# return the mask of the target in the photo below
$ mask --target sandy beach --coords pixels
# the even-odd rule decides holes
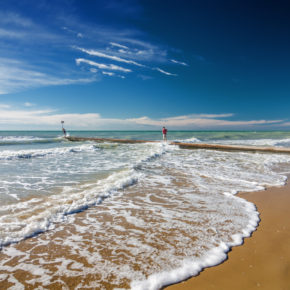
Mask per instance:
[[[289,173],[290,156],[285,154],[269,154],[204,150],[185,150],[156,143],[132,144],[74,143],[60,142],[54,133],[45,137],[47,132],[34,136],[29,131],[27,136],[8,136],[2,143],[14,141],[13,145],[1,145],[11,149],[2,151],[2,199],[0,214],[0,233],[4,245],[0,252],[0,289],[134,289],[155,290],[199,273],[205,267],[221,264],[203,271],[193,279],[175,285],[172,289],[288,289],[289,282],[287,266],[289,262],[289,218],[288,207],[290,196],[290,185],[283,186]],[[281,143],[285,139],[267,139],[252,141],[251,133],[241,143]],[[233,248],[227,261],[225,252],[232,245],[240,245],[243,237],[247,237],[253,232],[253,237],[245,239],[245,244]],[[258,210],[261,214],[261,223],[256,231],[259,220]],[[226,143],[229,133],[222,133]],[[242,137],[234,132],[231,138]],[[214,134],[214,138],[220,138],[220,132]],[[237,196],[236,192],[247,192]]]
[[[220,265],[203,270],[199,275],[181,283],[167,287],[168,290],[193,289],[208,290],[206,289],[239,290],[249,289],[290,290],[290,212],[289,208],[290,202],[290,186],[288,182],[287,186],[276,188],[271,188],[265,191],[238,194],[240,196],[252,202],[257,206],[261,220],[259,226],[250,238],[245,238],[243,246],[235,247],[228,253],[228,259]]]

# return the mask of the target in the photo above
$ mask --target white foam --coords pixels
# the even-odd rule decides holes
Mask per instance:
[[[193,137],[191,138],[190,138],[183,140],[178,140],[179,142],[192,143],[199,143],[202,141],[200,139]]]
[[[110,174],[107,178],[99,180],[91,184],[86,184],[78,187],[74,186],[64,186],[62,194],[52,195],[46,198],[46,201],[33,199],[2,207],[0,207],[0,210],[9,210],[14,212],[13,217],[14,222],[11,224],[11,217],[6,222],[6,216],[0,217],[0,226],[2,233],[0,239],[1,246],[26,238],[38,233],[45,231],[54,227],[54,224],[66,220],[68,214],[75,213],[87,209],[87,208],[103,202],[103,200],[113,195],[120,190],[136,183],[142,174],[142,173],[134,170],[134,162],[128,169],[124,169]],[[150,160],[158,158],[163,151],[163,146],[153,144],[153,146],[142,146],[139,154],[134,156],[135,162],[140,163],[146,162]],[[91,145],[84,145],[70,148],[57,148],[45,150],[39,150],[35,154],[64,154],[77,151],[84,152],[95,150],[95,146]],[[23,222],[19,219],[24,213],[29,217]],[[128,154],[127,150],[121,154]],[[23,152],[17,152],[17,154],[23,154]],[[37,214],[32,213],[37,212]]]
[[[288,148],[290,144],[290,138],[285,138],[287,139],[259,139],[241,140],[243,139],[237,140],[223,140],[213,141],[210,143],[216,143],[232,145],[243,145],[262,146],[275,146],[282,147],[286,145]]]
[[[226,259],[228,250],[233,246],[242,245],[244,237],[249,237],[259,224],[259,214],[253,204],[233,195],[239,190],[248,190],[246,191],[261,190],[264,188],[261,184],[272,185],[281,185],[285,182],[286,178],[270,170],[269,166],[277,162],[282,162],[282,160],[289,162],[289,156],[275,156],[259,154],[252,155],[246,154],[242,154],[243,158],[243,162],[237,164],[244,165],[245,157],[249,158],[251,166],[260,164],[264,164],[259,178],[254,181],[248,181],[247,178],[251,178],[257,169],[249,167],[242,173],[246,178],[238,179],[241,177],[240,172],[241,168],[237,169],[236,172],[239,172],[239,178],[235,179],[235,170],[230,165],[228,171],[222,170],[217,170],[213,165],[203,167],[206,171],[200,173],[199,159],[195,160],[187,156],[187,159],[182,159],[182,166],[175,162],[175,166],[186,168],[188,163],[197,165],[197,168],[192,167],[193,171],[191,175],[200,174],[207,177],[207,182],[210,180],[214,181],[216,185],[216,181],[220,179],[224,187],[218,189],[215,185],[215,190],[227,190],[229,183],[234,183],[236,188],[229,192],[222,192],[228,198],[243,205],[239,210],[245,210],[249,218],[248,222],[242,229],[240,233],[232,234],[231,241],[225,242],[221,242],[219,246],[211,249],[203,256],[198,259],[195,258],[191,260],[186,259],[182,262],[182,266],[171,270],[152,274],[147,278],[143,280],[134,280],[131,284],[131,289],[137,290],[142,289],[151,290],[160,288],[170,284],[176,283],[198,274],[202,269],[219,264]],[[212,157],[212,153],[206,151],[207,158],[195,152],[190,155],[197,156],[207,162]],[[240,153],[230,154],[233,159],[240,158]],[[208,182],[204,189],[209,191],[213,190]],[[213,154],[224,156],[229,155],[229,153],[216,153]],[[224,204],[220,209],[225,211]],[[215,233],[219,233],[215,228]],[[217,162],[216,157],[215,155],[215,163]],[[223,162],[221,165],[224,168]],[[217,201],[215,199],[213,203]],[[200,186],[200,181],[198,181]]]
[[[60,155],[74,153],[78,153],[86,151],[94,151],[98,149],[92,145],[79,145],[81,146],[61,147],[45,149],[38,149],[16,150],[5,150],[0,152],[0,160],[25,159],[44,157],[48,155]]]
[[[146,144],[103,146],[96,147],[91,144],[72,146],[75,150],[80,147],[79,155],[72,152],[58,154],[56,159],[46,160],[37,168],[56,179],[53,171],[57,169],[63,176],[57,184],[59,190],[49,194],[52,185],[49,179],[38,181],[45,184],[48,194],[1,206],[0,229],[3,234],[2,245],[56,227],[62,227],[62,222],[66,221],[75,230],[63,239],[59,236],[53,239],[53,231],[49,231],[47,240],[42,244],[54,242],[58,247],[67,246],[70,258],[57,258],[52,261],[43,254],[40,261],[40,269],[28,268],[30,272],[44,275],[34,280],[43,285],[48,285],[57,276],[73,277],[80,275],[99,273],[101,281],[94,281],[93,287],[101,289],[102,281],[117,285],[124,280],[130,280],[132,289],[158,289],[166,285],[180,281],[197,274],[204,268],[215,265],[223,261],[232,246],[238,245],[256,229],[259,221],[259,215],[255,206],[235,195],[238,191],[261,190],[268,186],[285,184],[286,177],[272,170],[272,166],[283,162],[290,163],[290,157],[286,155],[258,154],[235,152],[219,152],[203,150],[186,150],[160,143]],[[20,179],[17,185],[8,179],[3,186],[29,186],[29,181]],[[87,267],[71,258],[74,254],[83,257],[92,265]],[[55,273],[49,272],[44,266],[51,263],[58,265]],[[9,268],[12,274],[18,267],[24,267],[28,263],[23,260],[15,268]],[[70,214],[89,208],[80,218]],[[101,251],[105,249],[113,254],[109,261]],[[21,254],[12,250],[8,254],[12,257]],[[36,159],[34,166],[41,164],[42,158]],[[74,184],[68,184],[66,179],[76,179]],[[5,268],[5,260],[0,265],[0,270]],[[71,171],[64,175],[64,167]],[[10,159],[7,164],[13,163],[16,159]],[[79,288],[86,287],[80,282]],[[78,173],[83,176],[77,180]],[[78,219],[79,223],[74,223],[74,219]],[[10,211],[9,215],[5,215],[6,211]],[[56,167],[51,166],[55,161]],[[66,150],[70,148],[56,148]]]
[[[151,274],[147,279],[139,281],[131,281],[131,290],[157,290],[163,287],[168,285],[177,283],[197,275],[205,268],[214,266],[219,264],[223,262],[227,258],[227,254],[231,247],[241,245],[245,237],[249,237],[256,228],[259,222],[258,212],[253,204],[244,200],[240,199],[242,202],[247,204],[247,209],[251,216],[248,224],[244,230],[242,234],[238,234],[232,235],[233,242],[229,243],[221,242],[219,246],[211,249],[202,257],[198,259],[186,259],[182,262],[182,266],[169,271],[167,271]]]
[[[0,143],[3,142],[7,141],[10,142],[15,142],[32,141],[39,141],[46,140],[45,138],[41,138],[33,136],[0,136]]]

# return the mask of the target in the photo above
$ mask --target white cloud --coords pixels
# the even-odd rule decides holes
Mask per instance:
[[[92,113],[84,114],[54,114],[54,110],[41,110],[33,111],[17,110],[1,111],[0,109],[0,124],[13,125],[17,125],[21,126],[26,125],[35,125],[39,126],[40,125],[48,127],[51,126],[58,126],[61,120],[66,120],[66,123],[75,126],[80,127],[84,127],[91,126],[95,125],[95,121],[100,118],[99,114],[90,114]]]
[[[132,66],[138,67],[141,75],[146,68],[151,75],[153,67],[170,62],[167,48],[148,39],[148,35],[137,29],[116,27],[82,22],[73,13],[65,15],[54,8],[57,24],[62,30],[52,29],[35,19],[20,13],[0,11],[0,36],[6,44],[1,48],[1,57],[12,58],[17,56],[21,61],[14,66],[5,63],[3,64],[0,56],[0,95],[29,89],[35,87],[92,82],[101,77],[101,73],[95,75],[91,78],[88,70],[77,70],[73,66],[75,57],[69,58],[72,46],[84,52],[84,59],[79,59],[78,63],[87,58],[98,61],[90,64],[96,68],[102,66],[101,70],[109,70],[127,72],[135,70]],[[95,49],[85,49],[87,41],[96,45]],[[159,69],[161,73],[173,76],[175,74]],[[6,71],[7,67],[7,77],[1,73]],[[31,61],[31,65],[28,65],[27,61]],[[92,56],[100,58],[95,60]],[[112,63],[117,65],[111,65],[106,63]],[[95,69],[90,72],[96,73]],[[37,45],[34,44],[37,39]],[[118,76],[124,78],[126,76]]]
[[[125,79],[125,76],[117,74],[113,73],[115,72],[110,72],[102,71],[102,73],[103,75],[112,76],[118,77],[124,79]]]
[[[117,51],[123,54],[130,54],[132,53],[128,51],[123,49],[120,49]]]
[[[112,72],[107,72],[103,71],[102,74],[110,76],[114,76],[116,74]]]
[[[31,107],[35,105],[29,102],[25,102],[24,105],[26,107]]]
[[[194,117],[207,118],[225,118],[234,116],[234,114],[232,113],[228,113],[224,114],[205,114],[189,115],[190,116]]]
[[[90,50],[82,48],[76,48],[92,56],[96,56],[102,58],[104,58],[112,60],[119,62],[127,63],[128,64],[132,64],[138,66],[143,67],[143,65],[131,60],[126,60],[128,59],[121,58],[117,56],[105,54],[101,52],[94,50]]]
[[[114,42],[110,42],[110,45],[113,46],[123,49],[128,50],[129,48],[127,46],[119,44]]]
[[[63,26],[62,29],[67,32],[71,34],[72,34],[78,38],[84,38],[84,37],[83,33],[79,32],[76,31],[69,28],[65,26]]]
[[[132,70],[128,69],[112,64],[105,64],[99,63],[89,60],[81,58],[77,58],[79,59],[76,59],[76,62],[79,66],[81,63],[85,63],[89,65],[94,66],[100,69],[109,70],[119,71],[126,72],[132,72]]]
[[[52,76],[35,70],[24,62],[19,61],[11,59],[6,59],[0,58],[0,94],[7,94],[12,92],[16,92],[25,89],[35,87],[55,85],[65,85],[83,83],[87,83],[95,81],[95,78],[67,78]]]
[[[10,105],[4,104],[0,104],[0,109],[7,109],[11,107]]]
[[[11,29],[6,29],[0,28],[0,37],[3,38],[21,39],[22,39],[26,38],[27,34],[28,33],[16,31]]]
[[[117,41],[113,42],[113,43],[117,44],[122,43],[126,43],[123,47],[115,46],[121,49],[117,51],[123,55],[127,54],[130,59],[135,59],[133,60],[141,62],[143,61],[155,63],[168,63],[168,55],[167,50],[163,48],[158,45],[142,40],[135,38],[136,31],[128,33],[130,34],[125,36],[117,35],[111,37]],[[141,32],[138,32],[138,36],[140,37]],[[111,50],[110,46],[107,50]]]
[[[245,127],[259,125],[276,124],[282,122],[282,120],[257,120],[243,121],[221,120],[215,118],[221,118],[222,116],[227,117],[233,116],[233,114],[221,114],[219,115],[201,114],[199,115],[195,115],[181,116],[159,119],[153,119],[146,117],[137,118],[135,119],[130,119],[140,125],[161,126],[165,126],[175,128],[189,128],[193,129],[206,128],[214,128],[235,127],[239,127],[243,126]],[[214,116],[212,117],[206,117],[204,116]]]
[[[204,117],[201,116],[215,116],[219,118],[222,116],[229,117],[234,115],[232,114],[218,114],[214,115],[206,114],[196,114],[158,119],[154,119],[147,117],[121,119],[107,118],[103,118],[99,113],[85,113],[83,114],[73,113],[59,114],[56,110],[50,109],[43,110],[39,109],[33,110],[27,108],[25,109],[13,109],[12,107],[5,105],[0,105],[0,128],[5,130],[12,127],[16,129],[35,128],[47,129],[48,128],[59,128],[61,120],[65,120],[66,128],[70,130],[75,129],[86,129],[90,130],[95,129],[130,130],[151,128],[152,129],[160,129],[163,125],[171,129],[187,129],[191,130],[198,129],[217,129],[250,128],[267,125],[273,126],[280,125],[285,125],[288,123],[283,123],[281,124],[282,120],[250,120],[244,121],[234,120],[227,120]]]
[[[172,59],[171,58],[171,62],[176,63],[174,64],[179,64],[184,66],[188,66],[188,64],[184,62],[179,61]]]
[[[285,122],[277,125],[285,127],[290,127],[290,122]]]
[[[177,76],[177,74],[174,74],[163,70],[157,67],[157,68],[154,69],[156,70],[163,74],[171,76]]]
[[[3,26],[3,24],[14,25],[25,27],[29,27],[33,25],[33,22],[28,18],[22,16],[16,13],[12,12],[8,12],[0,11],[0,22]]]
[[[68,113],[66,114],[57,114],[55,110],[17,110],[13,109],[9,110],[5,110],[0,108],[0,129],[10,128],[19,129],[23,129],[27,128],[32,129],[36,128],[47,129],[53,128],[54,129],[60,128],[60,124],[61,120],[65,120],[65,127],[70,130],[75,129],[110,129],[114,128],[118,129],[125,128],[132,128],[133,130],[134,123],[125,119],[117,119],[103,118],[97,113],[73,114]]]

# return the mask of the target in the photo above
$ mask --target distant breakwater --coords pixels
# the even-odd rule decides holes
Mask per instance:
[[[274,153],[290,154],[290,148],[266,147],[254,146],[232,145],[211,144],[201,143],[190,143],[176,142],[168,142],[169,145],[176,145],[184,149],[205,149],[210,150],[233,151],[257,152]],[[106,142],[110,142],[127,144],[146,143],[155,143],[160,141],[139,140],[121,139],[106,138],[84,137],[79,137],[67,136],[66,139],[70,141],[85,141]]]

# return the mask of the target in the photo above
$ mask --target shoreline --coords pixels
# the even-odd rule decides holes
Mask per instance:
[[[183,282],[165,287],[167,290],[187,290],[191,289],[204,290],[210,289],[223,290],[265,289],[268,290],[289,290],[290,280],[290,212],[289,208],[290,202],[290,185],[288,181],[285,186],[279,187],[272,187],[263,191],[240,193],[237,195],[255,204],[260,215],[261,220],[256,230],[252,233],[251,237],[244,239],[244,243],[240,246],[233,247],[228,253],[228,258],[220,264],[212,267],[206,268],[197,275]]]

